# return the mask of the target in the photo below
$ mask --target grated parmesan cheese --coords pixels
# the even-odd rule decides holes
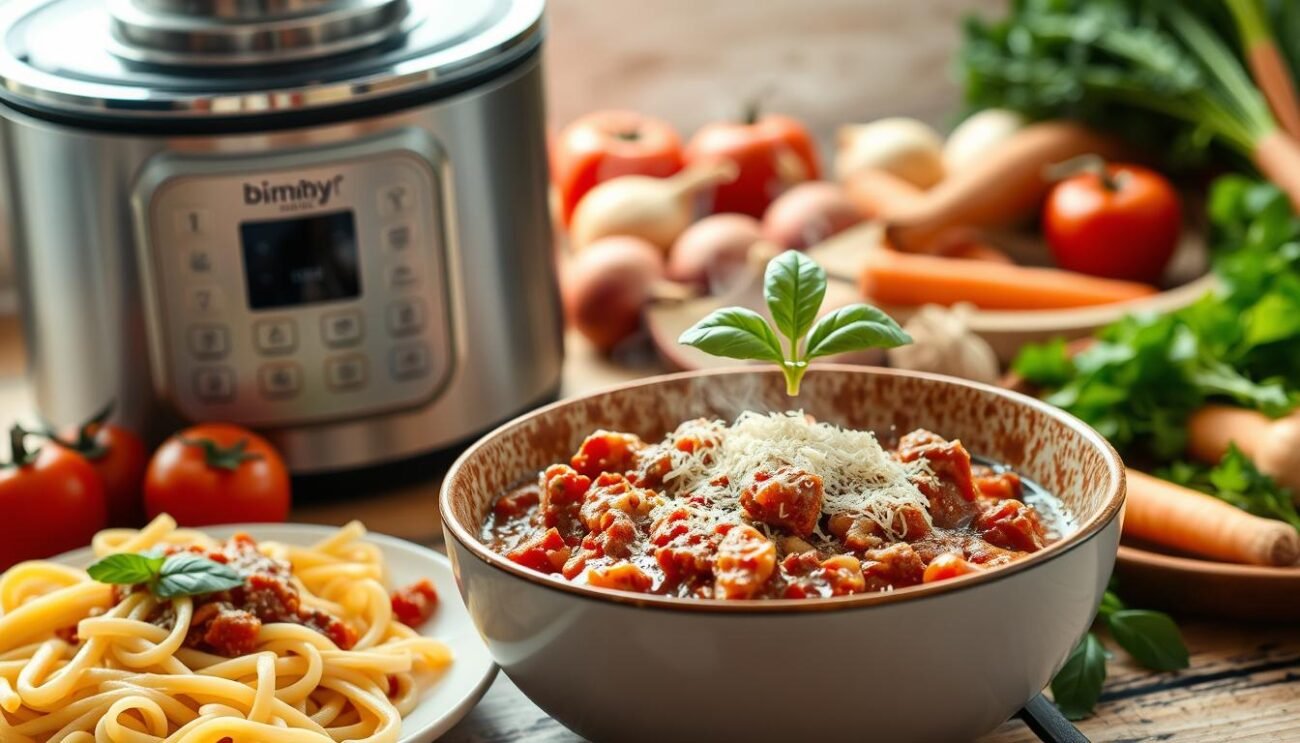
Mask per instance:
[[[730,426],[716,420],[701,419],[684,423],[659,445],[671,457],[671,467],[664,479],[663,498],[651,513],[655,519],[679,508],[687,509],[688,518],[704,526],[743,522],[740,494],[754,473],[788,465],[822,477],[824,487],[823,516],[845,514],[871,520],[895,540],[905,538],[904,520],[896,517],[902,508],[917,508],[929,522],[928,501],[911,480],[927,471],[924,460],[901,464],[885,451],[872,433],[816,422],[801,412],[779,413],[744,413]],[[690,452],[679,451],[673,443],[684,437],[693,437],[704,443]],[[688,503],[681,499],[701,495],[709,504]],[[819,526],[814,536],[829,542]],[[764,531],[767,525],[753,524]]]

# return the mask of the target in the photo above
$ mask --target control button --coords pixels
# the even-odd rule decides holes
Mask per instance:
[[[327,386],[334,390],[347,390],[362,387],[366,383],[368,365],[366,356],[358,354],[349,355],[327,359],[325,366],[325,374]]]
[[[296,396],[301,389],[302,381],[301,368],[295,362],[277,362],[264,365],[258,371],[259,388],[264,396],[271,398],[286,398]]]
[[[193,380],[195,395],[204,402],[211,403],[230,402],[235,396],[235,378],[233,370],[227,367],[209,367],[195,370]]]
[[[391,335],[400,337],[416,334],[424,328],[425,320],[424,305],[419,299],[402,299],[390,304],[388,312],[388,329]]]
[[[229,351],[229,335],[226,327],[215,325],[198,325],[190,328],[187,333],[188,345],[191,352],[195,357],[205,360],[216,360],[224,357]]]
[[[404,184],[394,184],[380,189],[377,195],[379,212],[382,217],[390,217],[405,213],[411,209],[414,196],[413,188]]]
[[[408,224],[401,224],[385,228],[383,235],[383,245],[389,251],[396,254],[406,254],[410,249],[413,242],[413,228]]]
[[[392,266],[389,272],[389,282],[391,287],[398,289],[412,287],[418,283],[418,276],[414,267],[403,264]]]
[[[213,264],[211,254],[205,250],[193,250],[188,257],[186,263],[190,272],[194,274],[207,275],[212,273]]]
[[[426,375],[429,370],[429,352],[426,346],[422,344],[413,344],[396,347],[392,351],[390,357],[390,371],[393,378],[399,380],[406,380],[418,378]]]
[[[326,344],[331,347],[338,348],[356,345],[362,339],[364,327],[360,312],[350,310],[323,315],[322,320],[322,336]]]
[[[255,345],[260,353],[271,355],[278,355],[292,352],[297,347],[296,327],[291,320],[263,320],[254,324]]]
[[[191,208],[178,209],[174,214],[174,223],[175,229],[180,235],[196,236],[210,234],[211,230],[211,212],[205,209]]]
[[[186,299],[186,306],[190,314],[198,316],[211,316],[220,314],[224,308],[224,296],[220,288],[208,286],[196,287],[188,291]]]

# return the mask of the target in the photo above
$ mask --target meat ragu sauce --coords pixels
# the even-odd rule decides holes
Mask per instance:
[[[298,624],[319,632],[341,649],[350,650],[358,640],[357,629],[328,612],[304,606],[298,590],[291,579],[291,565],[260,552],[254,538],[239,532],[219,548],[210,550],[197,545],[169,547],[163,552],[168,555],[191,552],[231,567],[244,577],[244,585],[230,590],[200,595],[193,598],[193,613],[185,646],[228,657],[250,654],[256,649],[258,634],[263,624],[288,623]],[[437,604],[436,590],[427,579],[394,591],[391,599],[395,619],[416,628],[431,616]],[[161,604],[149,621],[165,628],[173,628],[176,618],[170,601]],[[141,586],[118,586],[118,590],[144,590]]]
[[[780,425],[789,433],[794,415],[744,416],[730,429],[717,422],[689,421],[658,444],[647,444],[632,434],[598,431],[588,437],[568,462],[550,466],[535,479],[497,497],[480,536],[490,548],[524,567],[596,587],[687,597],[735,599],[824,597],[891,590],[997,567],[1041,549],[1056,536],[1051,520],[1063,512],[1054,501],[1046,514],[1025,502],[1026,486],[1015,472],[974,463],[962,444],[921,429],[902,436],[895,447],[885,451],[872,436],[800,419],[812,438],[792,445],[798,456],[757,453],[749,439],[730,444],[743,425]],[[853,460],[858,452],[852,446],[828,453],[814,443],[849,435],[868,461],[873,455],[898,482],[885,481],[862,497],[826,490],[832,481],[843,491],[840,474],[805,464]],[[694,466],[692,480],[681,473]]]

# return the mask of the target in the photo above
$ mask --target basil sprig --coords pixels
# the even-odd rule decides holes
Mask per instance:
[[[787,251],[769,261],[764,278],[764,296],[773,321],[770,325],[758,312],[740,307],[723,308],[711,313],[681,335],[679,342],[716,356],[738,359],[768,361],[780,365],[787,383],[787,394],[798,396],[800,382],[814,358],[869,348],[891,348],[911,343],[912,339],[894,320],[877,308],[864,304],[855,304],[838,309],[817,320],[817,316],[826,295],[827,277],[823,268],[800,251]]]
[[[86,569],[91,578],[102,583],[120,585],[144,584],[153,595],[161,599],[170,599],[183,596],[192,596],[228,590],[241,586],[244,582],[242,576],[230,566],[193,553],[181,553],[165,557],[159,554],[145,553],[122,553],[107,556]]]
[[[1115,593],[1107,590],[1098,609],[1098,619],[1105,623],[1116,642],[1144,667],[1158,671],[1169,671],[1188,668],[1189,654],[1176,625],[1168,615],[1160,612],[1128,609]],[[1073,650],[1051,684],[1054,701],[1067,718],[1077,721],[1090,715],[1098,700],[1107,674],[1107,652],[1096,634],[1089,631]]]

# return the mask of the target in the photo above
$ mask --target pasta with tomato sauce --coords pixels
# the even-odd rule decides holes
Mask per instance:
[[[386,570],[379,548],[363,540],[365,529],[356,521],[310,547],[256,541],[242,533],[222,542],[197,531],[181,530],[165,515],[141,530],[108,530],[94,537],[95,557],[136,554],[163,558],[194,555],[234,570],[231,587],[220,591],[163,599],[147,585],[110,585],[93,580],[85,570],[47,561],[22,562],[0,576],[0,741],[7,743],[144,743],[325,743],[344,740],[393,743],[399,739],[402,717],[416,707],[421,689],[434,681],[453,659],[448,647],[415,631],[436,609],[437,596],[432,584],[424,580],[390,594],[385,586]]]
[[[555,464],[495,500],[480,537],[486,545],[519,565],[572,582],[626,591],[715,599],[816,598],[892,590],[995,568],[1042,549],[1068,526],[1069,517],[1060,503],[1007,469],[974,462],[962,444],[921,429],[907,434],[886,450],[871,432],[844,430],[797,413],[744,414],[732,425],[703,419],[685,422],[661,441],[649,445],[633,434],[596,430],[566,462]]]

